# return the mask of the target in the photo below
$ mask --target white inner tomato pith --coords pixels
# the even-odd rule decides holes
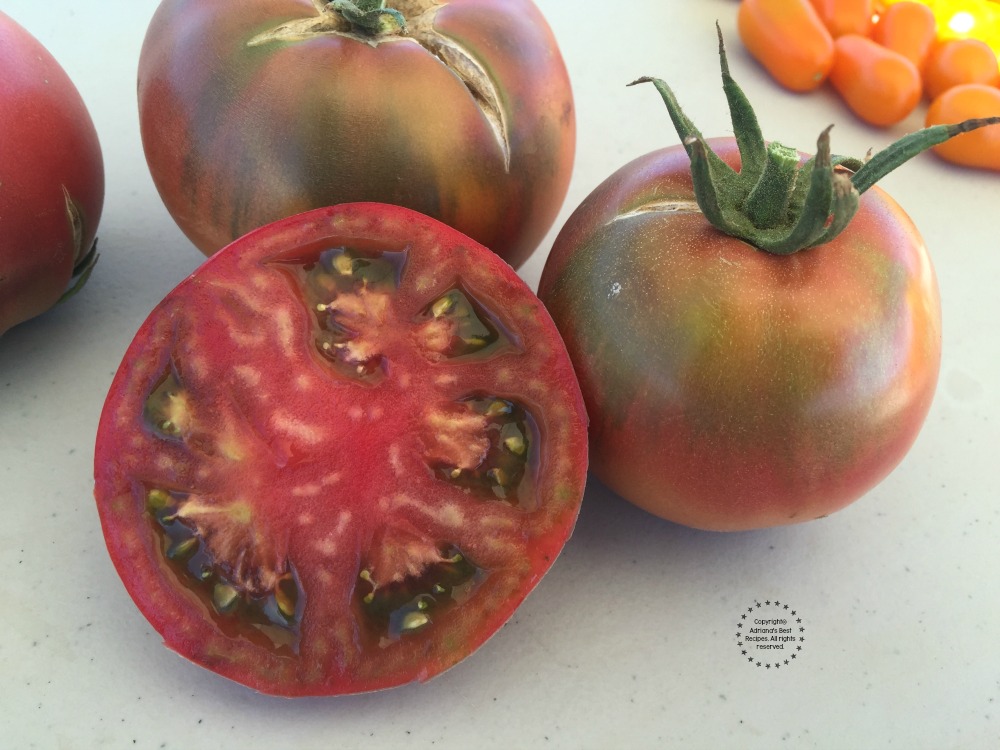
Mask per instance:
[[[369,641],[384,648],[442,627],[461,605],[494,583],[499,586],[529,540],[530,513],[537,508],[536,485],[541,438],[536,418],[511,390],[499,394],[487,366],[492,359],[520,354],[518,339],[500,317],[459,282],[424,294],[402,293],[408,250],[337,245],[296,260],[268,262],[252,297],[224,284],[198,290],[198,325],[178,311],[162,375],[145,397],[142,416],[148,443],[133,476],[167,570],[210,612],[219,629],[280,653],[298,654],[310,627],[326,629],[347,651]]]

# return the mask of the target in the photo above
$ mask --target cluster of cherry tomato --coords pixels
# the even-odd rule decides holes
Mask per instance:
[[[875,126],[891,126],[909,117],[924,100],[929,102],[925,117],[927,126],[1000,114],[1000,70],[995,52],[986,42],[972,36],[944,38],[934,12],[927,4],[908,0],[893,2],[869,0],[742,0],[738,13],[738,30],[747,49],[782,86],[799,93],[813,90],[828,82],[858,117]],[[933,149],[944,159],[966,166],[1000,170],[1000,127],[993,126],[957,137]]]

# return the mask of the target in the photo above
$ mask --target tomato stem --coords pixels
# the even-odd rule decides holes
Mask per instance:
[[[741,161],[740,172],[733,169],[710,148],[699,130],[683,111],[670,87],[662,80],[644,76],[628,85],[652,82],[662,97],[674,126],[690,158],[696,200],[706,219],[715,227],[773,254],[789,254],[828,242],[846,228],[858,209],[860,195],[891,171],[919,153],[958,134],[1000,122],[1000,117],[971,119],[961,123],[929,127],[905,136],[867,160],[830,155],[830,126],[820,134],[815,155],[803,163],[797,151],[774,142],[765,143],[755,112],[730,73],[721,31],[717,23],[722,80]]]
[[[385,0],[334,0],[326,6],[338,13],[351,24],[353,30],[358,33],[374,36],[398,34],[406,31],[406,18],[397,10],[385,7]]]
[[[786,215],[791,196],[787,186],[794,184],[799,163],[799,156],[796,150],[772,141],[767,148],[767,156],[763,172],[747,198],[746,209],[755,225],[761,227],[772,227],[778,225]]]
[[[917,154],[933,146],[938,145],[957,135],[989,125],[1000,123],[1000,116],[969,119],[959,123],[936,125],[906,135],[882,151],[876,154],[859,168],[853,176],[852,181],[858,192],[862,193],[884,176]]]

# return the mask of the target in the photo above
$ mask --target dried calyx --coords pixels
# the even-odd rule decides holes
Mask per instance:
[[[723,84],[741,160],[739,172],[730,167],[708,145],[703,136],[683,112],[669,86],[662,80],[644,76],[628,85],[651,82],[661,94],[674,125],[690,157],[696,199],[704,216],[718,229],[774,254],[789,254],[830,241],[846,227],[858,209],[860,195],[887,174],[917,154],[956,135],[999,122],[1000,117],[970,119],[957,124],[932,126],[910,134],[865,160],[830,155],[829,126],[819,136],[816,155],[802,163],[798,152],[775,142],[765,143],[755,114],[743,91],[731,77],[722,36],[719,30],[719,48]]]

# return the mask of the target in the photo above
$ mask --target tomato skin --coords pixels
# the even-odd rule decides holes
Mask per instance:
[[[696,207],[686,151],[675,146],[638,158],[607,179],[577,209],[559,235],[540,280],[539,293],[563,335],[577,371],[589,414],[592,473],[624,498],[658,516],[696,528],[725,531],[776,526],[824,517],[855,500],[889,473],[911,446],[931,403],[940,364],[940,305],[932,264],[913,225],[899,206],[877,187],[865,192],[853,223],[831,243],[783,257],[769,255],[710,227]],[[739,157],[731,138],[709,142],[733,166]]]
[[[926,115],[926,125],[930,126],[958,122],[970,118],[1000,116],[1000,89],[983,84],[971,83],[950,87],[931,102]],[[933,148],[934,152],[943,159],[964,166],[1000,171],[1000,125],[990,125],[969,133],[963,133]]]
[[[163,0],[150,25],[140,59],[138,90],[143,143],[152,175],[167,208],[190,239],[207,255],[259,225],[312,208],[346,202],[377,201],[405,206],[442,220],[493,250],[516,268],[531,254],[552,224],[567,190],[575,148],[575,114],[568,75],[549,27],[531,0],[467,0],[440,4],[434,27],[463,46],[492,75],[507,122],[510,157],[509,172],[492,128],[461,80],[434,55],[407,37],[376,44],[328,33],[307,39],[247,45],[256,36],[285,22],[317,16],[310,0]]]
[[[573,529],[587,475],[586,415],[572,366],[551,320],[537,298],[504,261],[448,227],[403,208],[372,204],[351,204],[307,212],[258,229],[209,259],[161,302],[138,331],[111,386],[99,426],[95,454],[95,496],[109,553],[131,597],[168,646],[192,661],[260,692],[288,696],[345,694],[377,690],[432,678],[474,651],[503,624],[551,566]],[[147,487],[199,495],[202,518],[239,504],[238,522],[250,529],[238,560],[287,559],[294,567],[304,603],[295,649],[275,649],[216,613],[171,571],[144,494]],[[363,385],[332,373],[311,340],[316,306],[302,303],[294,267],[311,265],[322,248],[344,244],[406,250],[400,285],[385,309],[395,325],[377,334],[390,363],[382,382]],[[512,398],[529,410],[537,423],[536,473],[528,489],[537,502],[521,509],[442,481],[420,453],[448,426],[436,421],[433,432],[422,428],[440,398],[450,401],[470,393]],[[402,576],[421,561],[408,551],[425,538],[450,540],[486,571],[483,581],[429,629],[394,641],[364,625],[359,570],[377,552]],[[436,361],[416,348],[427,303],[456,284],[497,316],[513,345],[488,359]],[[187,406],[190,429],[181,440],[159,434],[144,413],[166,370],[188,384],[177,398]],[[217,535],[210,526],[201,541],[210,547]]]
[[[83,100],[65,71],[39,41],[7,15],[0,11],[0,336],[12,326],[38,315],[52,307],[65,291],[75,266],[92,247],[103,207],[104,177],[102,156],[97,134]],[[67,197],[79,213],[79,229],[75,231]]]
[[[746,48],[780,84],[795,92],[813,91],[824,83],[833,63],[833,39],[809,0],[742,0],[738,10],[738,31]]]

